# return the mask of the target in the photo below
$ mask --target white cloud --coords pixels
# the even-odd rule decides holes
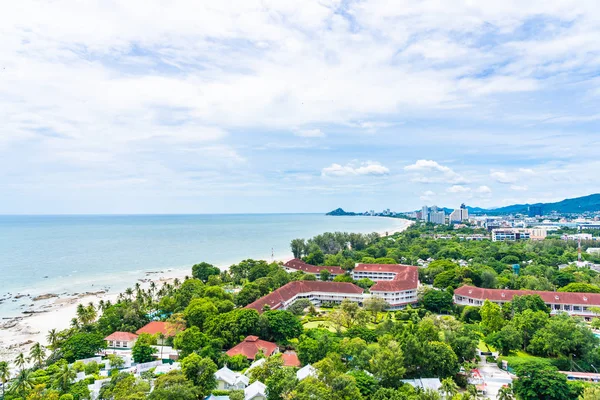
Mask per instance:
[[[491,188],[485,185],[481,185],[483,186],[479,186],[476,190],[475,188],[475,192],[482,194],[491,194],[492,192]]]
[[[435,197],[436,193],[430,190],[428,190],[421,194],[420,199],[423,201],[432,201],[434,195]]]
[[[471,189],[467,187],[460,185],[454,185],[447,189],[447,192],[452,193],[467,193],[471,191]]]
[[[528,187],[524,185],[512,185],[510,186],[511,190],[518,191],[527,191],[528,189]]]
[[[295,133],[296,136],[311,138],[320,138],[325,136],[325,135],[321,130],[317,128],[318,129],[306,129],[296,130]]]
[[[321,175],[325,177],[334,177],[357,176],[381,176],[389,174],[389,169],[378,162],[368,161],[357,166],[353,163],[347,164],[343,166],[339,164],[335,163],[328,167],[322,168]]]
[[[454,184],[467,183],[468,180],[450,168],[446,166],[441,165],[437,162],[432,160],[426,160],[422,159],[417,161],[413,164],[404,167],[404,170],[412,174],[411,181],[421,183],[447,183]]]
[[[504,171],[494,171],[490,173],[491,178],[492,178],[499,183],[504,184],[509,184],[517,182],[517,178]]]

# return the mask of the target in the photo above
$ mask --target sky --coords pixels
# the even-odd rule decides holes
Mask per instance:
[[[213,1],[183,0],[19,0],[6,5],[0,14],[0,214],[325,212],[338,207],[354,211],[390,209],[397,211],[417,210],[421,205],[493,207],[517,203],[554,201],[600,192],[600,10],[596,1],[528,0],[483,1],[421,0],[310,1],[267,0]]]

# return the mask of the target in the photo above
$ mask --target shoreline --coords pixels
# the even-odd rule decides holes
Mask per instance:
[[[125,274],[114,274],[110,276],[112,284],[90,285],[82,288],[87,290],[68,292],[59,289],[60,294],[50,290],[42,292],[33,288],[28,293],[24,292],[11,294],[10,297],[3,297],[4,301],[14,301],[18,300],[22,302],[19,306],[19,315],[0,318],[0,360],[11,361],[21,352],[27,355],[31,346],[37,342],[43,345],[47,345],[46,337],[49,330],[53,329],[62,330],[68,328],[72,319],[76,316],[76,311],[79,304],[97,303],[101,300],[115,302],[119,294],[128,287],[132,287],[137,283],[146,290],[152,281],[159,287],[167,282],[171,282],[176,278],[181,280],[186,276],[191,276],[191,265],[186,267],[170,268],[148,271],[129,272]],[[405,230],[415,222],[402,219],[396,219],[395,224],[388,229],[377,232],[382,238]],[[130,275],[131,279],[123,284],[114,284],[125,277],[121,275]],[[277,262],[292,259],[291,250],[284,260],[280,256],[273,261]],[[219,269],[224,270],[231,265],[216,265]]]

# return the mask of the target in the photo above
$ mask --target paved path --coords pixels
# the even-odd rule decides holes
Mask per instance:
[[[483,360],[479,365],[479,370],[482,375],[486,384],[487,388],[486,398],[491,399],[496,399],[497,393],[501,387],[512,382],[511,375],[507,372],[502,370],[494,363],[487,363]]]

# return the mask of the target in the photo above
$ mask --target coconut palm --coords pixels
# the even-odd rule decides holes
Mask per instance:
[[[6,383],[9,381],[10,377],[10,368],[7,362],[3,361],[1,362],[0,363],[0,381],[2,384],[2,398],[4,398],[5,392]]]
[[[500,400],[513,400],[514,398],[512,388],[510,385],[506,385],[502,387],[498,391],[497,395],[497,399]]]
[[[55,350],[57,347],[59,339],[59,335],[57,330],[55,329],[51,329],[48,333],[46,337],[50,349]]]
[[[55,385],[60,388],[62,392],[67,392],[72,381],[76,379],[76,374],[75,370],[67,365],[63,365],[59,372],[57,374],[55,380]]]
[[[23,353],[22,352],[15,358],[14,363],[20,370],[24,370],[24,368],[26,364],[26,359]]]
[[[32,390],[34,385],[30,370],[26,370],[22,369],[13,381],[9,390],[9,392],[17,395],[24,398],[27,393]]]
[[[133,294],[133,290],[132,288],[128,288],[125,290],[125,294],[127,295],[128,300],[131,300],[131,298]]]
[[[46,356],[46,353],[44,347],[40,345],[39,341],[38,343],[34,344],[30,350],[29,357],[30,355],[29,359],[35,362],[35,365],[39,368],[37,369],[41,368],[43,363]]]
[[[449,377],[442,380],[441,383],[440,391],[444,394],[445,398],[448,399],[452,398],[458,391],[458,386],[454,381],[452,378]]]

